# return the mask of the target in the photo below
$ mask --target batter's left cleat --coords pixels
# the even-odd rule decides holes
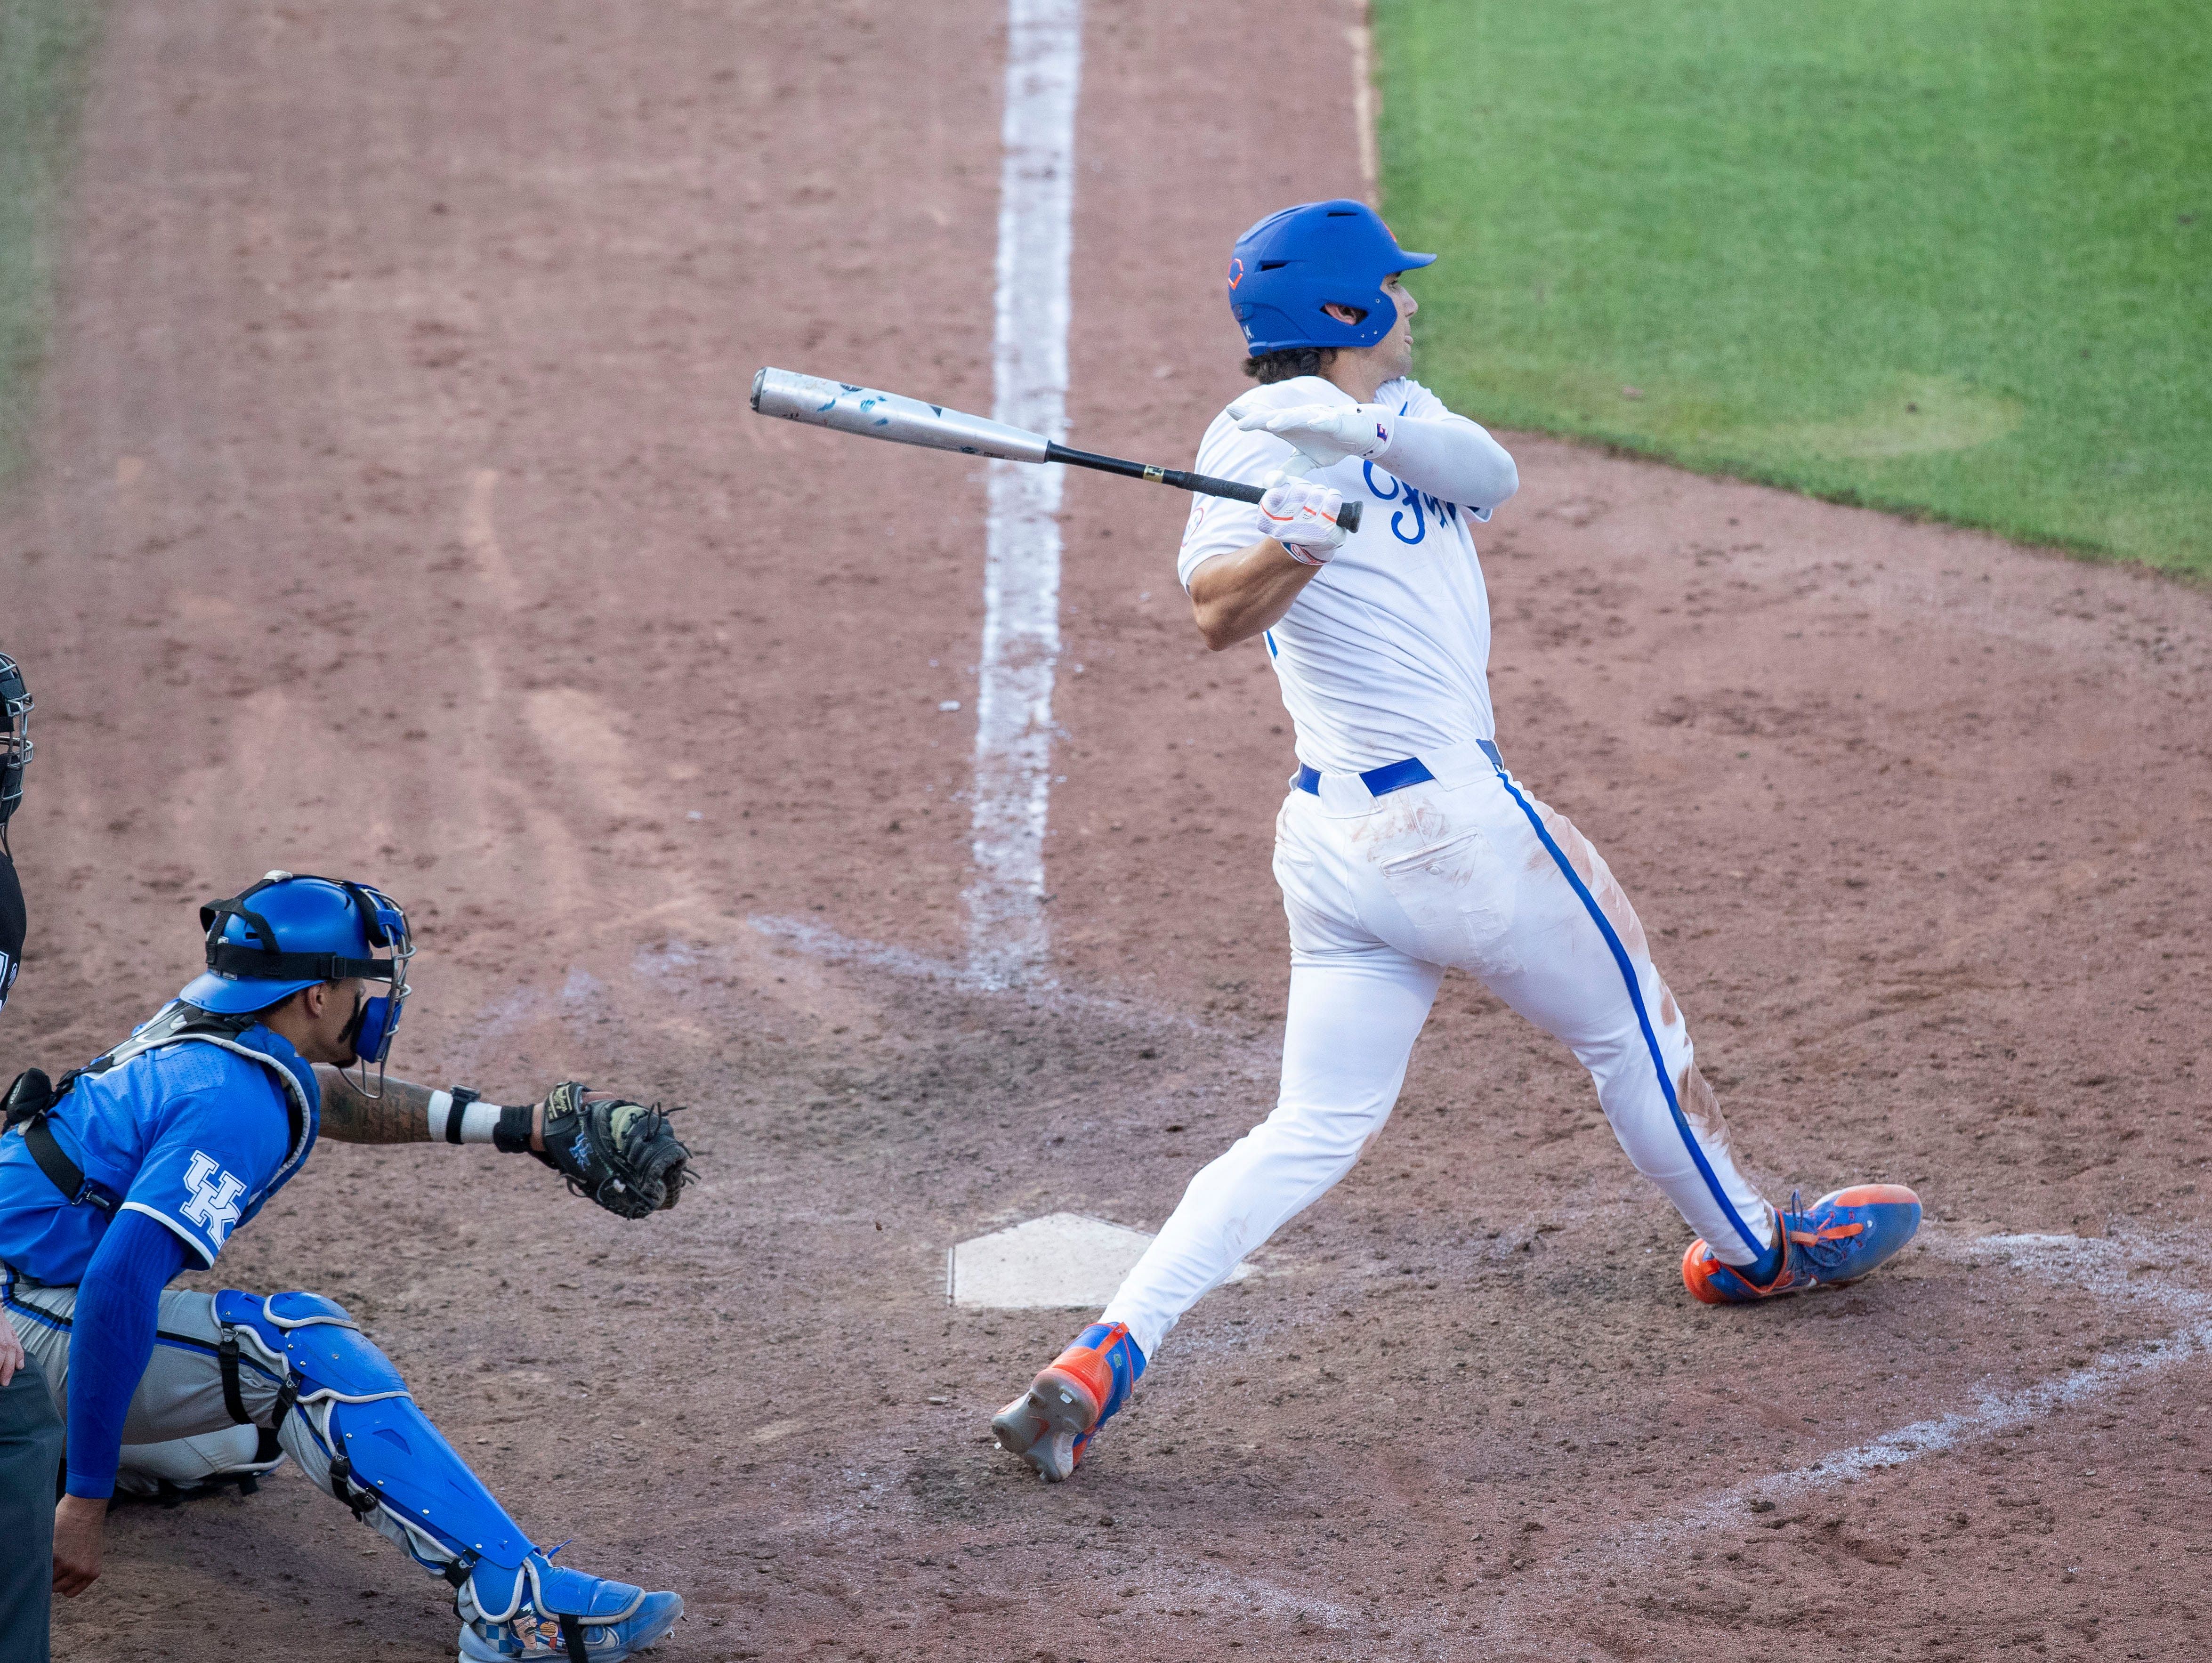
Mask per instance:
[[[1123,1405],[1146,1365],[1144,1356],[1125,1325],[1092,1324],[1036,1377],[1029,1389],[993,1417],[992,1427],[999,1448],[1023,1459],[1047,1480],[1059,1483],[1071,1476],[1098,1429]]]
[[[681,1598],[672,1592],[647,1593],[635,1587],[554,1566],[540,1554],[532,1553],[519,1575],[520,1587],[479,1590],[474,1585],[489,1574],[495,1580],[518,1577],[480,1564],[463,1594],[458,1663],[504,1663],[507,1659],[547,1663],[618,1663],[662,1639],[684,1612]],[[484,1617],[477,1598],[498,1599],[511,1614],[497,1622]]]
[[[1922,1217],[1921,1203],[1912,1189],[1899,1185],[1873,1184],[1851,1187],[1829,1193],[1806,1210],[1795,1193],[1789,1211],[1781,1213],[1785,1253],[1771,1280],[1762,1285],[1753,1281],[1745,1271],[1718,1260],[1703,1238],[1693,1242],[1683,1256],[1682,1274],[1687,1290],[1704,1303],[1748,1303],[1825,1286],[1841,1286],[1859,1280],[1903,1249],[1917,1233]]]

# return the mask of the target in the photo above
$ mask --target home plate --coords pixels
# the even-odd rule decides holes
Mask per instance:
[[[1018,1309],[1100,1307],[1104,1305],[1154,1238],[1151,1234],[1075,1213],[1058,1212],[957,1244],[948,1253],[947,1295],[953,1306],[976,1308]],[[1248,1272],[1239,1265],[1231,1279],[1241,1279]]]

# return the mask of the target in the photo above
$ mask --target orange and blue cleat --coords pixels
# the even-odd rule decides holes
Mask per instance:
[[[1125,1325],[1098,1323],[1087,1327],[1035,1380],[1029,1389],[993,1417],[992,1427],[999,1448],[1021,1458],[1048,1481],[1060,1482],[1071,1476],[1099,1428],[1123,1406],[1146,1366],[1146,1358]]]
[[[1872,1184],[1847,1187],[1824,1196],[1806,1211],[1794,1192],[1790,1209],[1779,1214],[1784,1236],[1771,1271],[1760,1265],[1734,1267],[1716,1258],[1704,1239],[1694,1241],[1684,1255],[1681,1272],[1687,1290],[1699,1301],[1711,1304],[1751,1302],[1825,1286],[1844,1285],[1860,1279],[1901,1251],[1917,1232],[1923,1211],[1917,1193],[1903,1185]]]

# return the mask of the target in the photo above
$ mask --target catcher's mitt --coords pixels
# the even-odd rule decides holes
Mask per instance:
[[[661,1109],[610,1096],[593,1098],[587,1086],[572,1080],[555,1086],[544,1100],[544,1151],[532,1150],[538,1159],[562,1174],[573,1192],[625,1218],[637,1219],[676,1205],[689,1177],[690,1150],[673,1132]]]

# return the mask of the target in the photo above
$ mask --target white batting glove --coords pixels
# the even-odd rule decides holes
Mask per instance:
[[[1264,529],[1299,563],[1314,566],[1325,565],[1341,548],[1347,534],[1336,519],[1342,505],[1342,493],[1303,478],[1278,476],[1258,505]]]
[[[1240,417],[1237,427],[1243,431],[1265,431],[1287,440],[1317,466],[1328,467],[1348,458],[1375,459],[1389,447],[1397,417],[1387,406],[1366,404],[1352,405],[1310,404],[1272,411],[1260,410]]]

